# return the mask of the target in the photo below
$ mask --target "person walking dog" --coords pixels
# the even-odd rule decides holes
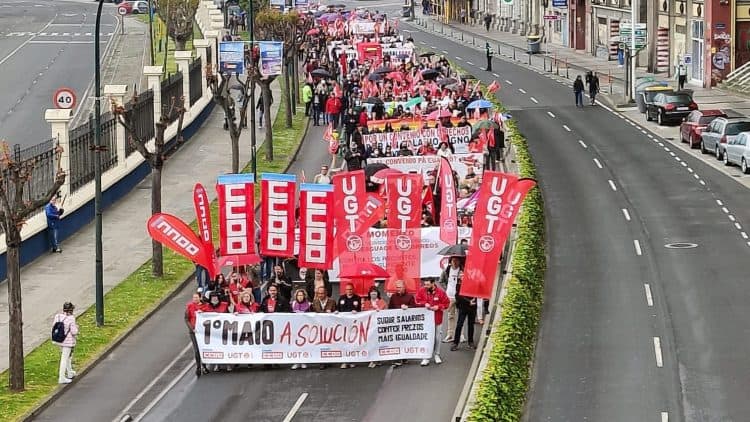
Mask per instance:
[[[70,301],[63,304],[62,312],[55,315],[53,322],[52,337],[52,342],[61,348],[61,356],[58,377],[58,383],[63,384],[67,384],[71,383],[76,374],[72,367],[72,355],[76,344],[76,340],[79,333],[79,328],[76,322],[76,318],[73,314],[75,307]]]

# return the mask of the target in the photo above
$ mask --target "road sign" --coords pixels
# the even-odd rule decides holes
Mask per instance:
[[[74,108],[77,102],[76,96],[74,91],[69,88],[63,87],[54,92],[53,99],[53,105],[58,109],[70,109]]]
[[[558,15],[544,15],[544,20],[551,21],[555,21],[560,19],[560,16]]]
[[[636,48],[639,49],[645,47],[647,43],[647,31],[645,23],[639,23],[635,25],[635,40]],[[621,23],[619,28],[619,32],[620,42],[624,43],[626,46],[630,47],[632,40],[632,33],[633,35],[632,25],[629,23]]]
[[[128,10],[126,7],[122,6],[121,6],[119,7],[118,7],[117,11],[120,16],[123,16],[128,14]]]

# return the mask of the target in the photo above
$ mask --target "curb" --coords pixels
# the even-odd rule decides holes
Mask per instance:
[[[38,405],[19,418],[20,421],[26,422],[32,420],[56,401],[66,392],[68,388],[73,386],[103,360],[109,356],[114,350],[167,303],[171,300],[194,279],[194,272],[184,280],[172,289],[172,290],[150,309],[130,327],[107,346],[88,364],[84,367],[80,369],[77,375],[70,384],[60,385]],[[285,174],[295,162],[308,133],[310,120],[308,117],[304,123],[304,127],[300,137],[300,141],[297,146],[293,154],[290,158],[284,170]],[[256,213],[261,205],[256,206]]]

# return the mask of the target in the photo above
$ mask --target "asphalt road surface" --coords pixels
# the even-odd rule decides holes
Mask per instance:
[[[79,104],[93,80],[94,56],[94,27],[96,15],[96,2],[73,0],[3,0],[0,4],[0,72],[3,76],[0,83],[0,138],[26,148],[51,138],[50,126],[44,119],[44,111],[52,107],[52,98],[55,91],[62,86],[71,88],[76,92]],[[102,13],[101,40],[101,51],[102,57],[116,27],[115,7],[106,3]]]

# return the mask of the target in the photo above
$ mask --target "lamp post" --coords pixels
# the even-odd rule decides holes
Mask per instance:
[[[630,84],[629,95],[631,100],[634,100],[636,95],[635,90],[636,89],[635,82],[636,58],[636,6],[637,0],[631,0],[631,50],[629,55],[630,59],[630,79],[629,77]]]
[[[104,325],[103,280],[103,256],[102,233],[102,183],[101,160],[100,153],[102,149],[101,140],[101,109],[100,98],[101,90],[100,47],[100,32],[102,8],[104,0],[98,0],[98,6],[95,24],[94,57],[95,82],[94,91],[94,148],[93,146],[94,158],[95,198],[95,300],[96,324],[100,327]]]
[[[257,179],[257,156],[256,149],[255,112],[255,87],[254,80],[250,71],[254,72],[255,67],[254,58],[254,0],[249,0],[248,26],[250,47],[250,59],[247,82],[251,84],[250,91],[250,102],[249,106],[250,110],[250,122],[249,126],[251,129],[250,133],[251,145],[251,168],[256,181]],[[270,130],[269,126],[271,122],[266,122],[267,126],[266,130]]]
[[[150,60],[150,65],[153,66],[154,64],[154,56],[153,33],[153,14],[154,8],[153,10],[152,0],[148,0],[149,14],[149,28]]]

